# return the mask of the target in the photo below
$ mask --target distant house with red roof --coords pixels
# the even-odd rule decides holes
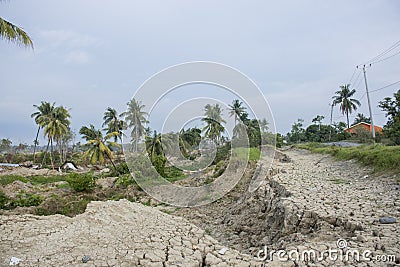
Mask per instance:
[[[348,132],[353,135],[357,135],[357,132],[361,130],[362,129],[366,130],[370,132],[372,131],[372,127],[370,123],[362,122],[359,123],[354,125],[349,128],[345,129],[345,132]],[[381,133],[383,129],[380,126],[374,125],[375,133]]]

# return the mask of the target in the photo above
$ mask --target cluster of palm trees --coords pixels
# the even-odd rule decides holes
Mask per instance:
[[[55,103],[51,103],[42,101],[40,105],[33,105],[38,110],[30,115],[34,118],[35,122],[38,126],[36,137],[34,141],[34,157],[33,161],[35,164],[36,158],[36,148],[39,143],[38,139],[40,131],[43,130],[44,137],[47,139],[47,144],[45,153],[42,160],[42,165],[45,163],[46,157],[48,153],[49,145],[51,149],[50,158],[51,163],[54,169],[55,156],[54,158],[54,144],[58,149],[60,163],[65,159],[67,150],[66,146],[70,138],[72,138],[72,134],[70,128],[70,115],[69,110],[62,106],[55,106]]]
[[[218,103],[213,105],[207,104],[204,108],[204,116],[203,121],[206,125],[201,129],[195,127],[181,130],[180,132],[163,134],[158,133],[145,126],[147,122],[147,114],[144,110],[145,106],[139,100],[133,99],[127,103],[127,110],[119,115],[115,109],[108,107],[104,113],[102,129],[97,129],[92,125],[80,127],[79,133],[86,142],[82,147],[84,151],[84,156],[93,164],[98,162],[102,164],[108,159],[115,168],[113,152],[123,152],[123,130],[132,129],[130,134],[133,150],[137,152],[144,135],[144,142],[147,152],[152,159],[159,155],[164,156],[164,148],[173,147],[178,143],[178,147],[184,156],[188,158],[191,151],[197,149],[202,138],[202,134],[219,145],[223,144],[227,139],[223,134],[225,130],[224,124],[227,122],[222,117],[223,109]],[[70,113],[65,107],[44,101],[39,105],[34,105],[37,111],[30,115],[38,126],[34,145],[34,163],[36,159],[36,150],[41,129],[48,143],[42,161],[43,166],[50,147],[50,160],[53,167],[55,162],[54,146],[58,152],[60,165],[67,159],[68,143],[72,138],[73,134],[70,129]],[[250,140],[259,145],[261,132],[268,130],[268,122],[264,119],[259,121],[255,119],[250,119],[245,107],[239,100],[234,100],[230,106],[230,116],[235,118],[234,136],[239,137],[244,134],[248,135]]]

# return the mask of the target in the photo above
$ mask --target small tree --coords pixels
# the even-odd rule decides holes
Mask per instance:
[[[12,141],[8,139],[2,139],[0,142],[0,151],[8,151],[11,147]]]
[[[291,131],[289,135],[289,139],[292,143],[296,142],[298,143],[305,140],[305,130],[303,127],[304,120],[299,118],[292,126],[292,127]]]
[[[362,122],[369,123],[371,123],[371,121],[370,117],[366,117],[364,114],[360,113],[358,113],[353,123],[352,122],[352,126]]]
[[[382,101],[379,102],[379,106],[382,110],[386,112],[387,122],[385,126],[384,127],[384,134],[394,142],[395,144],[400,145],[400,90],[399,90],[395,93],[394,94],[394,98],[387,97]]]

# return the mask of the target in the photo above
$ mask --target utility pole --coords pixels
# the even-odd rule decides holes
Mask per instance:
[[[332,106],[331,107],[330,118],[330,128],[329,141],[331,141],[332,129],[332,121],[333,111],[334,103],[328,105]]]
[[[367,82],[366,71],[365,65],[363,65],[364,80],[365,80],[366,93],[367,97],[369,110],[371,123],[372,133],[372,137],[375,143],[375,130],[374,125],[372,112],[371,107],[369,94]]]

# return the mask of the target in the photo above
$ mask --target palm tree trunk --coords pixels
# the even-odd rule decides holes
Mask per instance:
[[[350,128],[349,123],[349,119],[348,110],[346,110],[347,121],[347,125],[349,129]]]
[[[121,151],[123,155],[124,153],[123,145],[122,136],[120,136],[120,137],[121,147]]]
[[[40,131],[40,127],[39,125],[37,132],[35,140],[34,148],[33,157],[33,164],[35,164],[36,151],[38,136]]]
[[[110,156],[106,153],[105,153],[108,159],[109,159],[112,164],[115,171],[119,174],[119,172],[116,167],[113,161]]]
[[[42,164],[41,164],[43,167],[45,160],[45,159],[47,155],[50,142],[50,140],[48,140],[48,142],[45,153],[42,160]]]
[[[54,170],[54,166],[53,155],[54,157],[53,152],[53,141],[51,137],[50,141],[51,139],[50,143],[51,141],[51,153],[50,157],[52,166],[53,171]]]

